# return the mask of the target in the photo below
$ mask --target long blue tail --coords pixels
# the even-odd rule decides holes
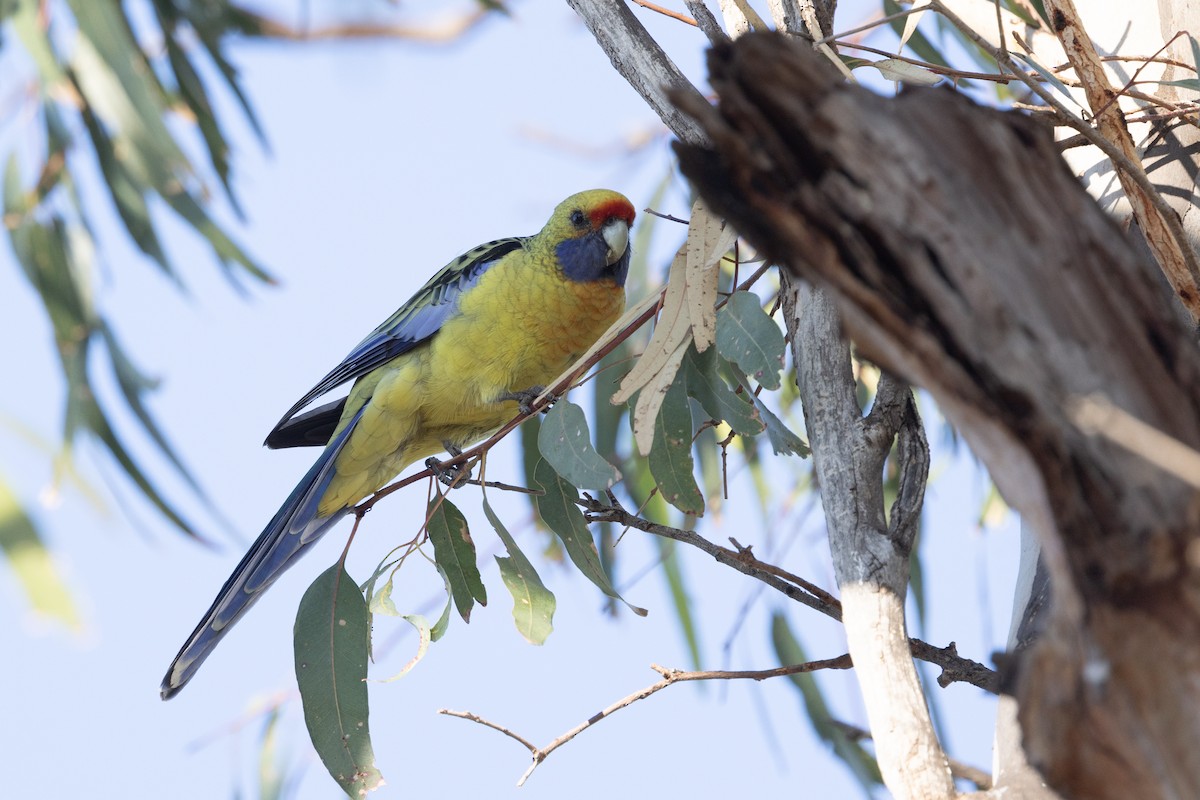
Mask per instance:
[[[362,415],[365,405],[327,447],[271,520],[224,584],[214,601],[171,664],[161,686],[161,696],[165,701],[179,692],[237,620],[241,618],[269,586],[349,510],[345,508],[327,517],[317,517],[319,503],[335,473],[334,462]]]

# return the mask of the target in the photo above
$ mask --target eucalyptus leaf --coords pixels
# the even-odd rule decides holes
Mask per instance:
[[[438,494],[431,500],[428,510],[427,532],[434,549],[436,562],[449,582],[455,605],[464,621],[469,623],[474,601],[478,600],[481,605],[486,606],[487,602],[486,592],[477,566],[475,547],[469,533],[467,522],[461,511],[443,495]]]
[[[538,443],[539,451],[558,473],[580,489],[605,490],[614,485],[621,477],[619,471],[600,455],[592,444],[590,431],[582,408],[564,398],[559,400],[545,416],[539,431]]]
[[[369,632],[367,605],[353,580],[339,563],[326,570],[312,583],[301,600],[294,629],[295,668],[306,724],[314,747],[330,774],[350,796],[359,796],[382,785],[382,776],[376,767],[368,723],[367,656]]]

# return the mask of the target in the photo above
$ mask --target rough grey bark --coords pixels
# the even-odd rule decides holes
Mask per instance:
[[[781,291],[783,313],[791,338],[803,409],[824,510],[848,645],[876,746],[876,755],[885,784],[897,799],[921,800],[956,796],[947,758],[937,739],[909,649],[904,610],[913,541],[917,532],[929,463],[929,450],[910,388],[886,374],[881,378],[870,413],[864,417],[857,402],[848,341],[842,336],[839,317],[828,292],[785,278]],[[883,468],[894,443],[901,487],[888,519],[884,511]]]
[[[1194,542],[1200,534],[1200,505],[1193,490],[1103,438],[1083,433],[1071,420],[1078,399],[1097,391],[1129,413],[1193,448],[1200,448],[1200,349],[1171,308],[1154,266],[1095,205],[1064,166],[1045,129],[1020,115],[978,107],[946,90],[912,91],[890,100],[847,85],[816,55],[781,36],[752,34],[710,53],[711,82],[721,98],[718,108],[681,97],[679,107],[699,120],[713,145],[678,147],[682,168],[708,202],[766,255],[834,292],[848,332],[868,357],[928,390],[986,464],[1002,491],[1042,542],[1055,593],[1044,637],[1012,661],[1027,754],[1063,796],[1073,798],[1200,797],[1200,763],[1191,752],[1200,735],[1200,562]]]

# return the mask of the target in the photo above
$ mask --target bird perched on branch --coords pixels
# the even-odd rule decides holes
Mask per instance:
[[[185,685],[228,630],[289,566],[353,507],[419,459],[444,451],[452,454],[492,433],[517,414],[519,406],[576,360],[620,315],[624,306],[624,285],[630,261],[628,237],[636,212],[627,198],[610,190],[590,190],[573,195],[558,205],[543,229],[535,236],[500,239],[475,247],[440,270],[407,303],[363,340],[346,358],[288,410],[265,441],[269,447],[324,445],[323,451],[240,562],[170,666],[160,689],[167,700]],[[354,382],[347,397],[301,414],[312,401],[350,380]]]

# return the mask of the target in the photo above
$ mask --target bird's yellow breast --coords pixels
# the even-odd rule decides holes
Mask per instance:
[[[350,505],[380,488],[411,463],[444,450],[447,444],[463,448],[485,437],[517,414],[517,402],[499,399],[505,395],[549,383],[585,351],[621,315],[625,292],[612,280],[576,282],[565,279],[552,261],[520,250],[485,272],[476,286],[461,295],[457,311],[426,344],[364,376],[352,391],[346,415],[366,401],[365,414],[336,461],[337,474],[319,505],[322,515]]]

